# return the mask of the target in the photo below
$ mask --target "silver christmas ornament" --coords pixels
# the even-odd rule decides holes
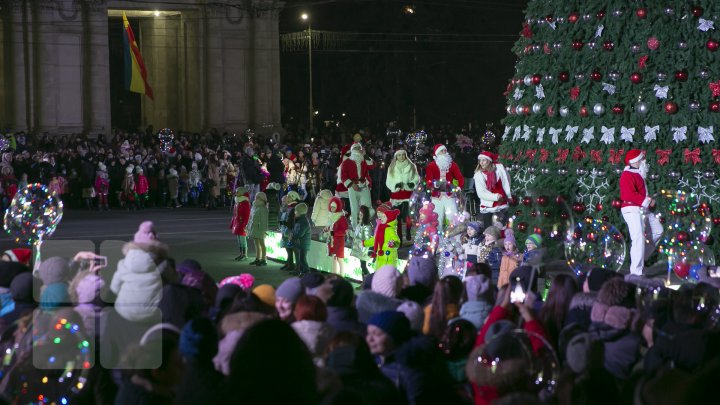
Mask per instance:
[[[597,43],[594,41],[589,41],[587,44],[587,45],[590,49],[595,50],[597,46]]]
[[[585,74],[583,73],[576,73],[574,76],[577,81],[584,81],[585,77]]]
[[[703,173],[703,177],[706,179],[710,180],[715,178],[715,173],[712,171],[706,171]]]
[[[518,105],[515,107],[515,111],[517,115],[522,115],[524,112],[523,106],[522,105]]]
[[[543,76],[543,81],[548,82],[549,82],[554,80],[554,76],[551,74],[547,74]]]
[[[532,76],[530,75],[526,75],[523,79],[523,83],[527,86],[531,86],[533,84],[532,81]]]
[[[621,78],[621,74],[619,72],[615,71],[612,71],[608,73],[608,77],[613,81],[616,81],[620,79]]]
[[[635,112],[642,116],[646,115],[649,111],[649,107],[647,103],[643,102],[638,102],[635,106]]]
[[[507,107],[506,105],[506,111],[508,115],[513,115],[515,111],[515,109],[512,105],[508,105]]]
[[[550,169],[546,168],[542,168],[540,172],[542,173],[540,174],[546,175],[550,174]]]
[[[559,113],[562,118],[563,116],[563,118],[568,116],[570,111],[569,112],[569,108],[566,106],[561,106],[559,110]]]
[[[511,165],[512,170],[517,170],[521,167],[517,164],[512,164],[514,165]]]
[[[671,7],[666,7],[664,10],[665,15],[669,16],[673,16],[675,12],[673,8]]]
[[[681,50],[687,50],[688,48],[688,44],[686,41],[682,40],[681,39],[678,43],[678,49]]]
[[[648,179],[654,181],[656,181],[661,177],[657,174],[649,174],[648,177]]]
[[[536,53],[539,53],[542,49],[542,47],[538,44],[536,44],[532,46],[532,51]]]
[[[667,79],[667,75],[665,72],[659,71],[658,71],[656,75],[656,78],[658,82],[662,82],[666,80]]]
[[[604,105],[598,103],[593,106],[593,113],[598,116],[600,116],[604,114],[605,113],[605,109]]]
[[[700,104],[698,100],[691,100],[688,105],[689,110],[693,112],[696,112],[700,110]]]
[[[563,168],[559,168],[558,170],[557,168],[557,174],[561,176],[567,175],[568,174],[568,170]]]
[[[602,170],[596,170],[595,173],[596,177],[604,178],[606,175],[606,171],[601,169]]]
[[[623,11],[622,9],[617,9],[612,12],[613,17],[614,17],[618,18],[622,16],[624,12]]]
[[[634,44],[630,46],[632,47],[630,48],[632,53],[637,53],[641,51],[641,46],[638,44]]]
[[[701,70],[700,71],[698,75],[701,79],[709,79],[710,75],[709,69],[705,68]]]
[[[527,172],[532,174],[536,172],[536,168],[534,167],[528,167],[527,170]]]
[[[561,24],[565,23],[565,17],[560,16],[556,18],[556,22],[557,24]]]
[[[590,14],[585,14],[584,16],[583,14],[582,20],[586,22],[590,22],[592,19],[592,15]]]
[[[681,174],[679,172],[675,171],[671,171],[666,175],[672,179],[676,179],[680,178]]]
[[[542,105],[539,103],[534,103],[532,107],[532,111],[534,114],[538,114],[542,112]]]
[[[538,25],[542,25],[546,23],[546,20],[544,19],[537,19],[536,22]]]
[[[558,51],[560,51],[562,48],[562,43],[558,41],[558,42],[553,43],[553,50]]]
[[[623,170],[624,169],[619,168],[615,168],[614,171],[615,174],[618,175],[622,174]]]
[[[585,176],[587,174],[587,170],[582,168],[578,168],[576,171],[576,174],[579,176]]]

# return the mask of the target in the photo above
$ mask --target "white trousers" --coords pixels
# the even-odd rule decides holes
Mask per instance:
[[[641,276],[643,274],[644,262],[653,252],[662,234],[663,228],[659,221],[654,214],[641,207],[635,206],[630,206],[620,209],[623,217],[628,226],[629,234],[632,242],[630,252],[630,274]],[[648,231],[648,239],[645,238],[646,231]]]
[[[446,195],[442,195],[439,197],[432,197],[432,202],[435,206],[434,211],[438,216],[438,229],[439,233],[442,233],[444,229],[444,220],[447,218],[449,221],[457,212],[457,207],[454,198]]]
[[[350,203],[351,217],[351,223],[354,229],[358,222],[359,210],[362,205],[368,206],[371,218],[374,214],[374,210],[372,205],[371,198],[370,190],[368,187],[362,188],[358,191],[355,191],[351,186],[348,191]]]

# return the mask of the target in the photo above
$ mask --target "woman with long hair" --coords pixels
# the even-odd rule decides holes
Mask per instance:
[[[445,331],[448,321],[459,316],[459,311],[464,290],[464,286],[459,277],[453,276],[446,276],[439,281],[435,286],[431,302],[425,309],[425,321],[423,327],[423,333],[441,339]]]
[[[557,347],[559,333],[562,329],[573,297],[579,290],[578,286],[575,280],[571,275],[565,274],[557,274],[554,278],[548,293],[546,301],[541,309],[538,317],[545,329],[552,344]]]
[[[418,184],[420,179],[416,165],[408,158],[407,152],[403,149],[400,149],[395,152],[388,168],[386,180],[386,186],[390,191],[390,202],[394,209],[398,209],[400,212],[398,219],[398,235],[401,241],[403,240],[403,224],[408,217],[409,211],[409,200],[413,191]],[[410,229],[412,225],[408,222],[406,225],[406,240],[411,240]]]

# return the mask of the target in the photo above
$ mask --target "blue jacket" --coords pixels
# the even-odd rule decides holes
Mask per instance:
[[[292,230],[292,241],[293,247],[305,250],[309,250],[311,242],[311,230],[312,226],[310,220],[307,215],[303,215],[295,218],[295,223]]]

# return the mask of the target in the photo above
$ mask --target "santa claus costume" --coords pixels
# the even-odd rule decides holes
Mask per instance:
[[[354,228],[358,221],[358,215],[360,206],[364,205],[370,208],[373,215],[370,190],[371,184],[369,166],[364,156],[364,152],[360,143],[356,142],[351,145],[349,158],[342,162],[340,170],[340,181],[347,187],[350,202],[351,220]]]
[[[327,206],[329,213],[329,223],[325,230],[329,235],[327,240],[328,256],[333,257],[333,274],[343,275],[343,260],[345,257],[345,237],[349,226],[343,210],[343,203],[341,199],[337,197],[332,197]]]
[[[341,171],[342,163],[347,160],[350,154],[350,146],[349,144],[342,147],[340,155],[341,160],[337,167],[335,195],[342,199],[345,207],[349,207],[350,203],[348,189],[343,183],[341,179]]]
[[[409,209],[409,200],[415,188],[419,182],[419,176],[416,165],[409,159],[404,149],[399,149],[394,154],[394,156],[388,168],[386,180],[386,186],[390,191],[390,202],[393,207],[401,212],[398,219],[398,234],[401,242],[403,238],[403,224],[408,217]],[[411,223],[407,220],[406,227],[406,241],[411,239],[410,231]]]
[[[458,187],[462,189],[464,185],[464,178],[457,164],[452,159],[445,146],[441,144],[434,145],[434,152],[433,161],[426,166],[425,175],[426,183],[431,190],[432,201],[435,207],[435,211],[438,215],[438,228],[441,234],[443,232],[445,218],[450,218],[457,213],[457,206],[452,192],[448,191],[450,186]]]
[[[506,215],[511,197],[512,199],[510,178],[504,166],[497,162],[497,155],[483,150],[478,156],[478,162],[473,179],[477,195],[480,200],[479,212],[483,223],[483,227],[486,228],[494,224],[493,216],[495,216],[498,222],[505,225]]]
[[[374,257],[374,267],[376,271],[387,264],[397,267],[398,256],[397,252],[400,245],[400,241],[396,230],[397,222],[397,218],[400,212],[395,209],[379,208],[377,214],[378,223],[373,237],[364,242],[364,247],[372,247],[372,254]]]
[[[642,276],[645,261],[653,252],[662,234],[662,226],[659,221],[649,209],[656,202],[648,195],[645,180],[648,170],[644,152],[637,149],[630,149],[625,156],[625,162],[626,166],[620,177],[619,183],[622,215],[628,226],[629,233],[632,243],[630,251],[631,260],[630,269],[630,275]],[[651,240],[647,241],[645,235],[647,229]]]

